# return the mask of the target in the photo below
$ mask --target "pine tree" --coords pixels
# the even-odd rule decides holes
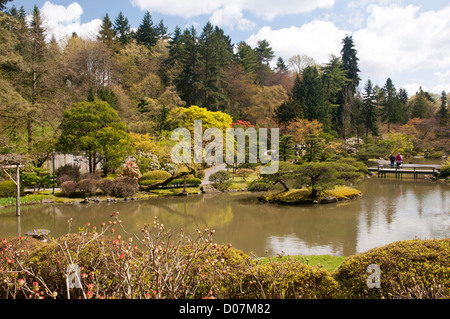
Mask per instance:
[[[346,36],[343,40],[343,47],[341,51],[342,60],[343,68],[347,73],[347,78],[351,81],[346,85],[350,87],[352,92],[355,93],[356,89],[359,85],[360,78],[358,74],[360,71],[358,65],[359,58],[357,56],[357,51],[354,47],[354,42],[352,36]]]
[[[13,0],[0,0],[0,11],[4,11],[6,8],[6,4],[11,1]]]
[[[267,40],[261,40],[257,42],[257,46],[254,50],[257,62],[255,70],[256,78],[257,83],[262,86],[268,84],[268,78],[273,74],[273,70],[271,69],[269,64],[275,56],[272,48]]]
[[[438,111],[438,118],[441,125],[447,124],[446,123],[448,119],[448,112],[447,108],[448,104],[447,99],[447,95],[445,91],[442,91],[441,96],[441,103],[440,107]]]
[[[158,40],[158,27],[154,25],[152,19],[151,15],[149,11],[148,10],[145,14],[141,24],[139,26],[137,30],[135,35],[137,43],[143,45],[147,46],[150,50],[153,46],[155,46]]]
[[[103,42],[109,45],[113,42],[116,36],[116,33],[113,27],[113,25],[110,19],[108,14],[107,13],[103,19],[102,18],[102,23],[100,27],[99,33],[97,37],[98,40]]]
[[[422,87],[421,86],[413,99],[412,98],[411,105],[411,118],[420,118],[422,119],[427,118],[431,115],[430,112],[430,104],[433,104],[427,96],[427,93],[423,91]]]
[[[223,30],[217,27],[215,29],[209,21],[205,26],[199,40],[199,48],[201,68],[201,97],[202,105],[211,111],[224,110],[228,99],[224,92],[224,84],[225,78],[223,70],[231,60],[232,55],[231,46],[229,38],[225,36]]]
[[[168,29],[165,25],[163,21],[164,20],[160,20],[160,21],[157,27],[156,28],[157,34],[159,39],[162,40],[166,40],[170,37],[168,33]]]
[[[255,73],[257,64],[258,63],[255,51],[246,43],[246,42],[242,41],[237,44],[237,47],[236,60],[243,66],[247,73]]]
[[[26,40],[24,52],[25,52],[26,67],[24,81],[24,90],[23,95],[30,101],[31,105],[30,111],[27,115],[28,151],[31,153],[34,147],[34,126],[37,119],[37,115],[41,108],[41,104],[45,98],[46,89],[45,76],[47,69],[45,63],[47,55],[47,45],[45,37],[45,30],[43,26],[42,18],[39,10],[37,6],[34,6],[31,19],[27,38]]]
[[[297,80],[296,81],[295,86],[292,91],[293,96],[299,103],[302,106],[305,117],[308,121],[317,120],[324,124],[328,124],[328,111],[327,107],[326,94],[324,94],[324,84],[316,66],[308,66],[303,71],[301,83]]]
[[[284,61],[280,56],[277,61],[276,68],[277,71],[280,72],[288,72],[288,68]]]
[[[131,37],[131,28],[129,24],[128,18],[125,17],[121,11],[116,18],[114,22],[114,30],[116,34],[118,42],[123,45],[127,43],[128,43]]]
[[[377,121],[378,119],[375,92],[371,80],[369,79],[366,84],[364,88],[362,110],[361,114],[363,123],[365,130],[365,135],[368,136],[369,130],[374,134],[378,136],[378,125]]]
[[[341,57],[343,70],[346,72],[346,76],[349,80],[349,82],[345,84],[341,91],[339,92],[338,101],[339,106],[336,113],[336,118],[334,122],[336,127],[334,128],[340,133],[343,138],[346,138],[347,132],[349,128],[349,124],[355,116],[360,116],[354,112],[356,105],[354,98],[355,98],[356,88],[358,87],[360,79],[358,74],[360,71],[358,65],[359,58],[357,56],[357,51],[354,47],[354,42],[352,36],[347,36],[342,40],[343,46],[341,53]]]
[[[187,105],[199,105],[201,100],[200,93],[201,84],[200,79],[200,54],[198,46],[198,38],[197,33],[194,27],[190,29],[185,29],[181,38],[182,48],[179,61],[181,70],[179,75],[175,81],[177,89],[180,93],[180,97],[185,101]]]

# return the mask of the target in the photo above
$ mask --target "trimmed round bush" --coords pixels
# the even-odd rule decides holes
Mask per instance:
[[[109,179],[103,179],[99,182],[98,186],[101,191],[106,195],[110,195],[113,193],[114,189],[114,181]]]
[[[140,181],[151,180],[158,180],[156,181],[164,180],[172,176],[171,174],[166,171],[160,170],[154,170],[156,171],[151,171],[144,174],[142,176],[140,179]]]
[[[57,177],[56,180],[57,185],[61,186],[63,183],[67,181],[71,181],[76,182],[77,179],[78,178],[73,175],[67,174],[62,174]]]
[[[113,194],[118,197],[128,197],[133,195],[138,191],[139,187],[139,186],[138,182],[134,179],[130,177],[119,177],[114,180],[113,187]]]
[[[78,184],[74,181],[71,180],[63,182],[60,186],[63,192],[66,196],[70,196],[75,192],[77,185]]]
[[[77,188],[87,196],[92,196],[96,194],[98,186],[99,181],[96,179],[87,178],[80,180],[77,184]]]
[[[348,257],[333,274],[335,278],[339,283],[344,298],[441,298],[450,296],[450,239],[435,239],[433,240],[412,240],[396,242],[358,254]],[[379,265],[381,273],[380,282],[382,288],[368,288],[367,280],[370,275],[367,271],[369,265]]]
[[[16,195],[16,186],[14,182],[9,180],[1,183],[0,184],[0,198],[9,197],[15,197]]]
[[[66,175],[71,177],[71,180],[75,180],[75,181],[79,178],[80,174],[80,166],[75,164],[67,164],[63,166],[62,166],[57,169],[55,174],[56,174],[57,177],[64,175]],[[58,184],[60,184],[65,181],[60,181],[62,182]]]
[[[273,189],[273,184],[267,182],[254,180],[256,181],[253,181],[248,184],[248,190],[251,191],[267,191]]]
[[[85,173],[81,175],[80,176],[78,180],[84,180],[86,179],[99,181],[103,178],[101,176],[95,173]]]
[[[256,294],[254,296],[250,295],[251,298],[264,299],[330,299],[336,297],[338,290],[338,284],[328,271],[307,265],[299,261],[292,261],[274,262],[260,266],[256,277],[253,284],[255,286],[261,285],[262,289],[255,289]]]

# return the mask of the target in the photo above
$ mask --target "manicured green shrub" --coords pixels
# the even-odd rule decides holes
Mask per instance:
[[[261,181],[256,180],[249,183],[248,184],[248,188],[246,188],[250,191],[268,191],[272,189],[273,189],[274,186],[273,183],[272,183]]]
[[[255,296],[250,295],[251,298],[266,299],[327,299],[334,298],[338,292],[338,285],[330,273],[325,270],[307,265],[299,261],[288,260],[281,262],[273,262],[259,266],[258,271],[253,281],[254,286],[258,287],[255,291]]]
[[[146,173],[142,175],[142,176],[139,180],[139,182],[142,182],[148,180],[156,180],[158,181],[165,180],[172,176],[171,174],[166,171],[160,170],[156,170],[154,171],[146,172]]]
[[[223,170],[214,173],[209,176],[209,180],[215,188],[222,191],[228,189],[231,185],[232,174],[227,171]]]
[[[16,186],[14,182],[9,180],[0,183],[0,198],[13,197],[17,196],[16,195]]]
[[[439,178],[446,178],[450,176],[450,165],[445,165],[443,166],[442,166],[440,171]]]
[[[436,239],[434,240],[413,240],[396,242],[355,255],[347,258],[333,274],[335,279],[339,282],[343,297],[348,298],[428,298],[450,297],[450,239]],[[380,282],[381,288],[368,288],[367,281],[370,274],[366,271],[370,265],[378,265],[381,272]]]

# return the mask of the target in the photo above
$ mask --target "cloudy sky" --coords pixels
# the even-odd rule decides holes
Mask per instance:
[[[439,94],[443,91],[450,92],[450,3],[446,0],[429,0],[425,1],[407,0],[207,0],[186,1],[182,0],[23,0],[15,0],[8,5],[23,6],[28,13],[37,5],[45,17],[50,30],[59,38],[74,31],[83,36],[88,36],[96,33],[97,29],[107,12],[113,20],[121,10],[129,20],[132,28],[136,28],[140,24],[145,11],[150,11],[154,22],[158,23],[162,19],[171,33],[177,25],[183,29],[187,27],[195,26],[199,33],[207,21],[219,26],[230,36],[233,42],[246,41],[254,47],[258,40],[265,39],[269,41],[277,57],[282,57],[285,61],[297,54],[310,56],[318,63],[324,63],[328,61],[331,54],[339,55],[342,47],[342,39],[347,35],[353,36],[359,59],[361,86],[370,78],[376,84],[383,86],[389,76],[397,88],[403,87],[412,95],[421,87],[429,92]]]

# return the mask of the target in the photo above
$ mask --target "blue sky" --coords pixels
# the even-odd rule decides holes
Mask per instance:
[[[60,38],[75,31],[82,36],[88,37],[95,33],[101,20],[107,12],[113,20],[121,10],[129,20],[132,27],[136,28],[141,21],[145,11],[150,11],[154,22],[158,23],[162,19],[171,33],[177,25],[182,29],[194,25],[198,31],[209,21],[221,27],[234,43],[245,40],[254,47],[258,40],[265,39],[269,41],[277,57],[281,56],[287,62],[293,55],[306,55],[312,57],[318,64],[326,63],[331,54],[339,55],[342,39],[347,35],[353,36],[360,61],[361,87],[370,78],[374,84],[383,86],[389,76],[397,88],[404,87],[412,96],[421,86],[432,93],[439,94],[443,91],[450,92],[450,2],[443,0],[418,1],[414,0],[259,0],[107,0],[15,0],[8,5],[23,6],[29,13],[36,4],[46,17],[50,29]]]

